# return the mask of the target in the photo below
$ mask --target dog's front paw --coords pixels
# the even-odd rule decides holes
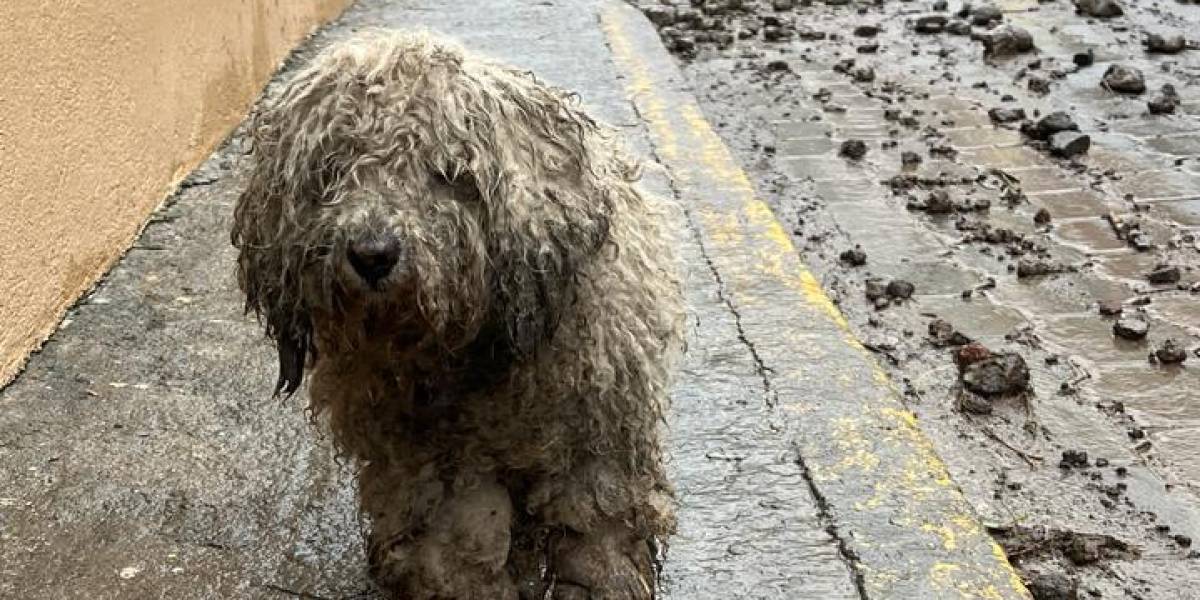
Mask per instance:
[[[655,571],[650,544],[639,535],[623,525],[615,524],[584,535],[571,535],[561,541],[555,553],[553,599],[558,600],[652,600],[655,596]]]

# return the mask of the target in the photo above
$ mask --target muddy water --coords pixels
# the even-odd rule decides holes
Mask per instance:
[[[1200,191],[1200,121],[1187,101],[1200,63],[1200,50],[1167,57],[1143,53],[1140,41],[1146,31],[1194,30],[1200,9],[1182,5],[1131,4],[1127,16],[1110,22],[1083,19],[1067,3],[1005,2],[1003,20],[1029,30],[1039,52],[987,62],[980,43],[965,36],[914,33],[914,19],[937,12],[931,2],[780,8],[748,1],[745,12],[712,7],[697,22],[689,15],[662,31],[668,43],[683,36],[698,40],[698,53],[679,52],[709,114],[783,219],[793,225],[796,242],[869,346],[877,349],[980,513],[994,523],[1029,523],[1075,531],[1103,532],[1142,544],[1150,560],[1115,557],[1096,568],[1060,555],[1016,557],[1027,578],[1058,571],[1102,597],[1177,598],[1198,577],[1185,566],[1200,525],[1195,484],[1200,476],[1200,371],[1194,350],[1200,341],[1200,298],[1191,290],[1200,260],[1195,240]],[[925,328],[936,315],[996,351],[1019,352],[1033,368],[1032,394],[995,401],[991,415],[972,415],[957,410],[958,384],[949,352],[928,342]],[[986,111],[991,107],[1022,108],[1031,115],[1067,110],[1093,145],[1076,163],[1052,157],[1015,130],[993,126]],[[862,295],[868,277],[907,279],[917,287],[914,301],[877,312]],[[1123,97],[1098,87],[1108,62],[1118,60],[1141,68],[1151,91],[1140,97]],[[990,200],[991,210],[942,216],[910,211],[905,206],[940,186],[962,203]],[[1115,303],[1151,324],[1146,340],[1128,341],[1113,336],[1113,318],[1099,314],[1099,303]],[[1177,116],[1147,116],[1144,102],[1166,82],[1189,92]],[[1154,247],[1141,252],[1117,235],[1106,214],[1137,222]],[[1155,365],[1146,357],[1169,338],[1190,350],[1185,366]],[[1014,269],[1021,258],[1037,257],[1070,270],[1056,274],[1018,279]],[[971,240],[979,224],[1012,231],[1027,240],[1027,245]],[[1151,285],[1146,274],[1162,262],[1180,266],[1179,285]],[[838,261],[840,252],[855,245],[867,252],[868,265],[853,269]],[[859,161],[837,156],[842,141],[865,141],[869,152]],[[792,39],[773,43],[746,31],[790,26]],[[1074,470],[1058,467],[1067,451],[1088,451],[1088,467]],[[1090,50],[1097,64],[1077,70],[1072,55]],[[898,188],[888,182],[899,174],[915,175],[919,183]],[[903,166],[899,156],[907,150],[922,158],[918,166]],[[880,27],[877,36],[855,34],[862,24]],[[1033,77],[1051,90],[1045,95],[1029,89]],[[1041,208],[1052,217],[1044,226],[1033,219]],[[861,66],[873,69],[875,77],[852,77]],[[1020,199],[1010,207],[1005,201],[1005,186]],[[726,46],[720,31],[738,40]]]

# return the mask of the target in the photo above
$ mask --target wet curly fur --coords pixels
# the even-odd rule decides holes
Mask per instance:
[[[659,439],[672,363],[680,346],[683,314],[673,248],[666,226],[669,205],[636,189],[638,169],[609,130],[587,116],[573,96],[524,73],[470,56],[458,47],[427,35],[375,32],[333,45],[255,112],[251,124],[253,170],[234,214],[239,284],[278,349],[280,373],[276,392],[293,393],[308,371],[312,412],[327,421],[339,449],[360,462],[360,506],[370,521],[369,556],[375,580],[400,598],[651,598],[654,594],[655,547],[674,529],[671,489],[663,471]]]

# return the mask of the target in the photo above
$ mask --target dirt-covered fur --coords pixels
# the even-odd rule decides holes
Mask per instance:
[[[309,372],[312,410],[327,421],[341,450],[361,462],[360,505],[372,522],[369,549],[373,575],[400,598],[544,598],[643,599],[653,597],[655,546],[674,529],[671,489],[664,475],[659,440],[673,358],[680,344],[684,314],[672,243],[666,228],[668,205],[634,187],[639,172],[610,131],[587,116],[571,94],[544,84],[530,74],[488,62],[425,34],[374,32],[332,46],[257,109],[251,123],[253,171],[237,206],[232,234],[241,288],[279,350],[278,392],[293,393]]]

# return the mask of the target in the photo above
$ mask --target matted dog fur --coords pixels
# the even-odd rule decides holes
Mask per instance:
[[[425,34],[374,32],[335,44],[296,75],[280,94],[264,100],[251,120],[253,171],[235,210],[232,241],[240,251],[237,274],[248,303],[278,347],[280,373],[276,392],[292,394],[309,372],[311,407],[330,427],[339,450],[360,462],[360,503],[371,524],[368,549],[372,576],[399,598],[546,598],[641,599],[654,597],[656,548],[674,529],[672,490],[663,472],[659,432],[684,319],[673,241],[666,228],[670,205],[635,188],[639,172],[612,132],[589,117],[570,93],[542,84],[535,76],[474,57],[456,46]]]

